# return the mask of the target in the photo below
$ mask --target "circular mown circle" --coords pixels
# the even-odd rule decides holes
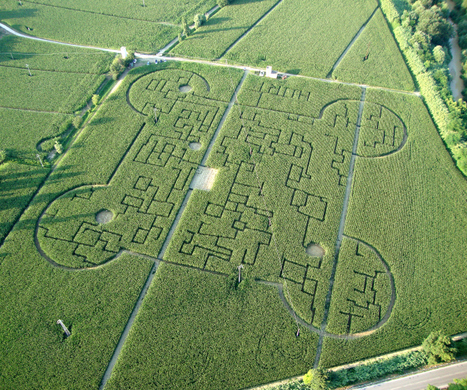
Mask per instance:
[[[113,213],[109,210],[104,209],[104,210],[99,211],[96,215],[96,221],[100,224],[105,224],[111,221],[112,221],[113,217],[114,217]]]
[[[325,250],[321,246],[317,244],[312,243],[308,245],[306,249],[306,253],[310,256],[317,257],[323,257],[325,254]]]
[[[192,89],[193,88],[189,85],[182,85],[180,86],[179,87],[179,91],[183,93],[187,93],[191,91]]]
[[[202,143],[196,142],[192,142],[187,145],[191,148],[189,149],[195,150],[195,151],[200,149],[202,145],[200,144]]]

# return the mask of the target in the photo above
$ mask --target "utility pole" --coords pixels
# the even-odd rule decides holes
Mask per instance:
[[[57,324],[61,325],[62,328],[64,332],[67,337],[71,335],[70,331],[67,328],[62,321],[62,320],[59,319],[57,322]]]
[[[143,7],[145,7],[145,0],[143,0]]]
[[[36,156],[39,160],[40,164],[41,164],[42,168],[44,168],[41,158],[39,154],[36,154]]]
[[[241,268],[242,270],[244,268],[243,264],[241,264],[237,267],[238,269],[238,283],[242,282],[241,281]]]
[[[13,61],[14,59],[14,58],[12,54],[12,52],[10,52],[11,58]]]
[[[28,68],[29,76],[32,76],[30,69],[28,64],[26,64],[27,70]]]
[[[157,118],[157,109],[154,105],[154,120],[156,124],[157,122],[158,119]]]

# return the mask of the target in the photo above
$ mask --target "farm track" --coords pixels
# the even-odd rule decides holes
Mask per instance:
[[[39,2],[33,1],[23,1],[23,3],[26,3],[38,5],[46,7],[65,9],[66,10],[91,14],[116,18],[128,20],[142,21],[147,22],[175,27],[181,27],[180,25],[168,22],[157,22],[152,20],[144,19],[134,18],[118,15],[109,14],[100,12],[96,12],[87,10],[83,10],[74,8],[55,5],[47,4]]]
[[[72,113],[54,111],[38,110],[23,108],[14,107],[6,106],[0,106],[0,108],[8,109],[13,110],[23,111],[39,113],[62,114],[65,115]]]
[[[338,59],[333,66],[327,76],[327,78],[331,78],[332,75],[335,69],[336,69],[347,53],[364,30],[377,11],[380,7],[379,4],[372,13],[368,19],[361,27],[357,33],[346,48]]]
[[[227,64],[217,61],[211,61],[199,59],[192,59],[184,57],[179,57],[163,56],[162,54],[175,44],[179,40],[176,38],[156,54],[149,54],[135,53],[135,57],[146,61],[163,60],[168,60],[182,62],[188,62],[233,68],[238,69],[247,70],[253,72],[258,72],[265,69],[256,68],[247,66]],[[421,97],[420,93],[382,87],[368,85],[321,78],[287,73],[282,73],[288,77],[297,77],[320,81],[328,83],[338,84],[368,88],[413,96]],[[74,44],[35,37],[21,33],[2,23],[0,23],[0,27],[12,34],[23,38],[75,47],[97,50],[119,54],[120,50],[109,49],[92,46],[87,46]],[[217,7],[214,7],[210,12],[214,10]]]

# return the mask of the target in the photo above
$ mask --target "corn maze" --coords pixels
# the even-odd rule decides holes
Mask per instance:
[[[323,104],[316,116],[310,115],[315,109],[313,92],[266,81],[258,83],[254,80],[241,91],[242,104],[234,106],[217,139],[206,165],[219,171],[211,191],[194,191],[165,256],[160,260],[228,276],[239,263],[246,267],[250,276],[261,282],[287,284],[287,304],[314,332],[319,330],[325,314],[325,302],[333,263],[339,255],[336,251],[337,229],[341,216],[360,103],[357,99],[340,99]],[[36,225],[37,242],[41,252],[52,264],[71,269],[94,267],[112,260],[124,250],[156,259],[186,195],[208,145],[226,108],[225,102],[211,98],[209,84],[201,75],[181,69],[164,69],[137,78],[126,92],[126,99],[130,109],[146,118],[107,184],[90,184],[66,191],[46,208]],[[394,298],[394,283],[389,268],[376,249],[361,241],[344,237],[326,336],[357,334],[379,327],[389,316]],[[357,152],[362,158],[376,158],[397,152],[404,146],[407,136],[406,128],[394,112],[378,104],[365,103]],[[282,107],[292,108],[288,113]]]

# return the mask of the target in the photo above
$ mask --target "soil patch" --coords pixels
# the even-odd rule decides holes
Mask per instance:
[[[105,224],[109,222],[113,219],[114,215],[113,214],[110,210],[100,210],[96,215],[96,221],[100,224]]]
[[[312,243],[308,245],[306,249],[306,253],[310,256],[317,257],[323,257],[325,254],[325,250],[321,246],[317,244]]]
[[[192,89],[192,87],[188,85],[182,85],[179,87],[179,91],[183,93],[187,93],[191,91]]]
[[[198,189],[202,190],[207,191],[211,190],[215,180],[216,174],[217,176],[218,171],[217,169],[209,168],[200,166],[197,170],[190,186],[191,189]]]
[[[202,143],[196,142],[192,142],[187,146],[191,147],[189,148],[196,151],[200,149],[202,145],[200,144]]]

